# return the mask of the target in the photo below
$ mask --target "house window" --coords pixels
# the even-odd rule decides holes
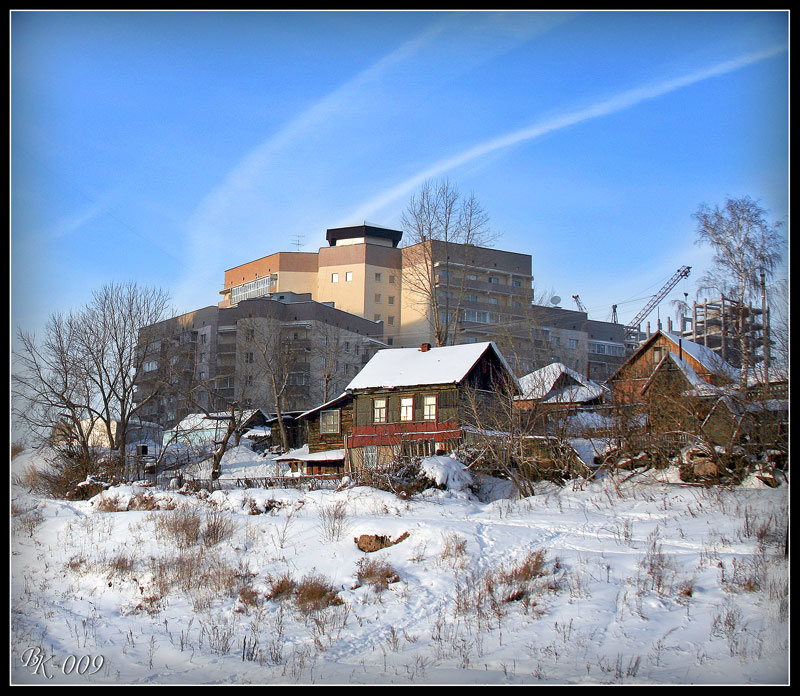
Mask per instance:
[[[394,284],[396,279],[396,276],[394,275],[389,275],[388,280],[390,284]]]
[[[393,296],[388,296],[388,304],[390,305],[394,305],[395,301],[395,297]]]
[[[654,359],[654,363],[657,364],[664,358],[668,355],[669,349],[665,347],[655,347],[653,351]]]
[[[521,287],[521,282],[518,280],[513,280],[512,282],[512,286],[515,287]]]
[[[437,414],[437,396],[424,396],[423,401],[423,416],[425,420],[436,420]]]
[[[569,343],[569,348],[572,349],[576,349],[578,345],[578,343],[577,339],[568,339]]]
[[[478,298],[476,294],[472,294],[468,293],[466,296],[466,299],[471,302],[477,302]]]
[[[375,281],[380,282],[382,278],[382,274],[378,272],[376,272],[375,275]]]
[[[387,319],[388,321],[388,325],[393,326],[395,317],[393,315],[389,315]]]
[[[143,364],[143,368],[144,372],[146,372],[153,371],[157,369],[158,365],[157,361],[145,361]]]
[[[245,363],[250,364],[254,363],[254,353],[252,352],[247,352],[245,355]]]
[[[373,423],[387,423],[387,400],[384,398],[373,400]]]
[[[345,281],[347,282],[351,282],[353,279],[353,273],[351,272],[346,272],[345,275]]]
[[[338,283],[339,281],[339,274],[337,273],[332,273],[331,276],[331,282],[334,283]]]
[[[489,283],[492,284],[499,284],[499,278],[490,276],[489,279]]]
[[[413,421],[414,400],[413,397],[403,397],[400,401],[400,421]]]
[[[340,433],[340,409],[333,409],[320,412],[320,434],[331,433]]]
[[[207,340],[207,335],[205,334],[201,334],[200,336],[201,340],[201,344],[206,344]]]
[[[374,317],[374,322],[381,321],[381,314],[375,314]]]
[[[499,299],[494,297],[489,297],[488,300],[489,304],[496,305],[500,304],[499,303]]]
[[[252,386],[253,382],[253,376],[251,375],[247,375],[245,378],[245,384],[248,386]]]
[[[467,274],[467,280],[474,281],[478,280],[477,279],[477,275],[473,274]]]
[[[375,294],[375,303],[381,303],[381,294]]]

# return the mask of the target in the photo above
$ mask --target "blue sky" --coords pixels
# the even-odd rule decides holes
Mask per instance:
[[[489,215],[499,248],[532,254],[536,286],[559,295],[567,308],[578,293],[592,319],[607,320],[615,303],[622,323],[632,318],[682,264],[694,269],[670,297],[693,291],[711,253],[694,245],[696,207],[746,195],[758,200],[773,220],[788,223],[788,13],[782,12],[11,12],[11,324],[37,331],[50,313],[81,306],[103,282],[131,280],[168,289],[181,312],[217,303],[225,269],[280,250],[314,251],[324,244],[325,229],[364,220],[396,228],[410,197],[426,178],[448,177],[463,193],[473,192]],[[664,301],[660,316],[673,313]]]

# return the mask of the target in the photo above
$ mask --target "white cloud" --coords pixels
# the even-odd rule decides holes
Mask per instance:
[[[279,186],[281,178],[275,174],[280,156],[291,153],[293,147],[302,146],[309,135],[316,135],[328,125],[347,117],[353,107],[363,108],[368,99],[392,74],[402,70],[420,53],[446,39],[456,39],[460,45],[468,34],[484,41],[481,47],[474,45],[470,55],[456,62],[461,66],[467,60],[477,62],[550,29],[575,15],[567,13],[530,13],[522,16],[511,14],[456,13],[443,15],[417,35],[358,74],[319,101],[249,152],[229,171],[220,184],[204,197],[187,223],[185,272],[183,280],[174,293],[178,302],[190,308],[199,300],[197,289],[220,281],[220,271],[216,266],[227,243],[223,230],[231,230],[232,221],[261,212],[252,209],[251,204],[261,196],[260,191],[272,188],[265,182],[270,181]],[[241,234],[239,242],[246,242],[246,234]],[[385,105],[373,105],[369,108],[385,108]]]
[[[726,74],[774,56],[787,50],[787,46],[778,46],[764,51],[752,53],[700,70],[675,78],[629,90],[586,107],[573,110],[534,124],[528,127],[507,133],[474,146],[458,154],[435,162],[414,175],[374,197],[353,212],[348,219],[360,220],[374,215],[388,205],[416,190],[424,181],[444,174],[458,167],[490,154],[584,122],[623,111],[646,101],[660,97],[680,89],[714,77]]]

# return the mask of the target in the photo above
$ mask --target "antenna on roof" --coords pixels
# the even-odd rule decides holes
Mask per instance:
[[[297,250],[298,251],[299,251],[303,241],[303,239],[302,235],[298,234],[296,234],[292,243],[296,246]]]

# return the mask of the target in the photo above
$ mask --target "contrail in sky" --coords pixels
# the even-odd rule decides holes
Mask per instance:
[[[784,44],[759,52],[751,53],[683,76],[633,89],[581,109],[574,110],[540,122],[528,127],[510,132],[476,145],[457,155],[437,161],[417,174],[405,180],[377,196],[357,209],[347,220],[351,221],[367,219],[377,211],[401,197],[408,195],[425,181],[489,154],[592,119],[613,114],[702,81],[740,69],[774,56],[788,49]]]

